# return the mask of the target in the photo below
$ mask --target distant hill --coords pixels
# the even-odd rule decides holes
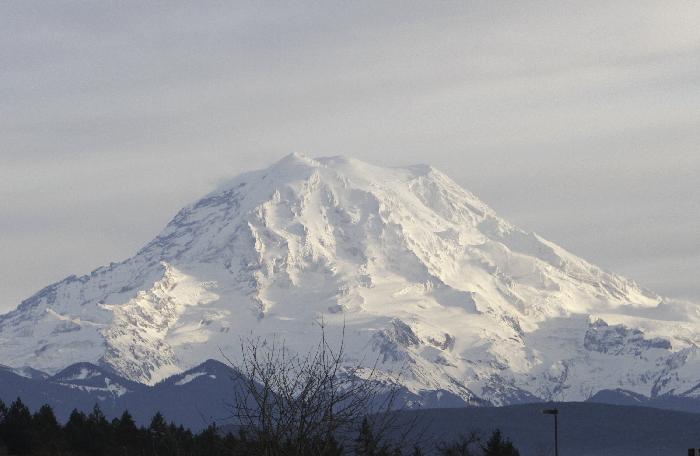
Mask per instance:
[[[97,403],[108,418],[118,417],[127,408],[138,424],[147,424],[156,412],[160,411],[167,419],[194,430],[199,430],[212,423],[227,423],[231,414],[230,405],[237,385],[233,369],[217,361],[209,360],[194,368],[171,377],[153,386],[147,386],[127,380],[108,369],[88,363],[79,363],[68,367],[54,376],[48,377],[37,375],[30,376],[9,368],[0,368],[0,397],[6,404],[19,397],[34,411],[45,403],[52,406],[58,419],[65,422],[73,408],[89,412]]]
[[[401,412],[403,423],[418,419],[416,428],[424,432],[426,442],[450,441],[473,430],[482,431],[485,435],[497,427],[513,441],[523,456],[553,455],[553,417],[541,414],[542,408],[559,407],[559,443],[560,456],[661,456],[686,455],[688,447],[700,447],[700,414],[695,414],[645,407],[612,405],[592,403],[549,403],[544,404],[528,404],[500,407],[472,407],[453,409],[437,409]]]
[[[426,447],[441,441],[449,441],[472,431],[482,431],[485,435],[498,427],[514,441],[523,456],[549,454],[553,440],[553,418],[540,413],[543,408],[555,406],[560,409],[560,454],[567,456],[685,455],[688,447],[700,446],[700,414],[640,406],[569,402],[565,403],[536,403],[499,407],[466,407],[399,411],[399,424],[417,421],[415,436],[421,431]],[[201,365],[151,386],[131,382],[104,368],[87,363],[78,363],[51,377],[37,371],[17,371],[0,366],[0,398],[8,404],[18,396],[34,411],[46,402],[52,406],[60,420],[65,421],[73,408],[89,411],[97,402],[109,419],[117,416],[127,408],[139,424],[147,424],[155,411],[161,411],[166,419],[198,431],[213,422],[225,426],[231,423],[231,403],[235,389],[241,386],[234,379],[235,371],[221,362],[210,360]],[[619,391],[609,391],[593,399],[646,404],[647,399]],[[684,407],[698,411],[700,407],[690,399],[681,405],[671,396],[666,404],[656,400],[655,405]],[[460,405],[456,398],[443,397],[439,398],[422,398],[435,406]],[[407,391],[399,391],[402,400],[416,401]]]

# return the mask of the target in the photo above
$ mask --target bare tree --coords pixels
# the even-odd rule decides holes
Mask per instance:
[[[238,374],[237,383],[243,386],[234,393],[234,400],[231,405],[233,416],[239,423],[245,435],[256,444],[260,455],[321,455],[342,454],[342,443],[352,442],[364,418],[371,423],[374,437],[380,441],[386,438],[397,421],[396,406],[399,375],[386,375],[377,369],[378,359],[368,368],[361,367],[361,362],[350,367],[346,364],[344,354],[344,327],[339,346],[335,348],[327,341],[325,328],[322,321],[320,342],[306,354],[299,354],[288,349],[283,341],[276,337],[268,340],[257,338],[244,339],[241,343],[241,361],[237,364],[226,358]],[[409,428],[404,421],[402,428],[408,433]]]
[[[442,456],[478,456],[483,454],[482,451],[481,439],[478,433],[472,431],[468,436],[462,435],[454,441],[449,443],[444,442],[437,445],[437,451]]]

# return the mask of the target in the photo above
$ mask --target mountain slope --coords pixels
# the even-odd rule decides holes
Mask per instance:
[[[669,303],[630,281],[600,269],[532,233],[524,232],[504,221],[477,198],[431,167],[382,168],[344,157],[311,159],[293,154],[266,169],[242,175],[179,212],[166,228],[131,259],[49,286],[0,319],[0,358],[6,364],[56,372],[71,362],[86,361],[106,366],[130,380],[151,384],[223,353],[236,359],[241,336],[282,337],[290,349],[304,351],[318,340],[321,320],[332,343],[338,344],[343,326],[348,363],[378,364],[383,371],[405,371],[401,381],[410,392],[446,391],[469,403],[514,403],[532,399],[585,400],[601,390],[621,389],[648,396],[693,394],[700,379],[698,356],[698,318],[693,306]]]

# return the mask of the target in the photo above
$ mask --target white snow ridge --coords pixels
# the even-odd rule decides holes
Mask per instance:
[[[412,392],[448,391],[470,401],[478,399],[499,405],[529,398],[583,401],[601,389],[623,389],[649,396],[690,392],[700,381],[698,314],[692,305],[673,304],[623,278],[600,269],[532,233],[525,232],[500,219],[488,206],[432,167],[382,168],[344,157],[312,159],[292,154],[267,169],[244,174],[180,212],[159,235],[129,260],[97,269],[86,277],[70,277],[39,292],[0,319],[0,360],[14,367],[27,365],[53,373],[77,360],[105,364],[131,380],[151,384],[223,353],[236,358],[241,337],[278,335],[291,349],[304,350],[319,339],[318,322],[322,317],[328,334],[337,341],[344,324],[348,363],[380,361],[380,367],[388,371],[405,370],[402,380]]]

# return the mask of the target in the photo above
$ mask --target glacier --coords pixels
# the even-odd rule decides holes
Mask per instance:
[[[289,349],[303,352],[317,343],[322,328],[332,344],[344,343],[345,363],[371,368],[375,364],[388,375],[401,371],[400,382],[411,393],[449,392],[468,403],[501,405],[533,400],[583,401],[604,390],[620,390],[651,397],[667,395],[695,397],[700,394],[699,315],[696,304],[665,299],[622,277],[600,269],[551,242],[511,225],[475,196],[434,168],[423,165],[387,169],[347,157],[311,158],[293,153],[268,168],[240,175],[179,212],[157,237],[126,261],[104,266],[83,277],[71,276],[36,293],[0,319],[0,363],[18,369],[27,367],[54,374],[77,361],[102,365],[129,380],[150,385],[202,363],[206,359],[238,358],[242,338],[282,338]]]

